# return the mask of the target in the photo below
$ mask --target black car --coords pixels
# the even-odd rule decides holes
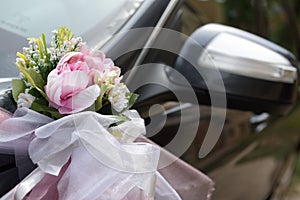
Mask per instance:
[[[18,71],[14,64],[16,52],[26,45],[28,36],[38,36],[40,32],[49,32],[61,25],[66,25],[72,29],[76,35],[80,35],[88,42],[89,46],[100,49],[113,59],[117,66],[121,67],[124,80],[131,90],[140,95],[134,107],[146,121],[147,137],[206,174],[215,182],[215,189],[212,199],[278,199],[285,197],[297,160],[300,139],[299,134],[300,126],[297,120],[299,109],[297,105],[298,79],[298,61],[292,53],[276,44],[246,31],[228,26],[212,23],[197,23],[198,15],[195,1],[171,0],[156,1],[134,0],[118,0],[114,2],[108,1],[76,1],[26,2],[11,1],[1,7],[0,22],[1,57],[0,80],[0,106],[13,113],[17,106],[12,100],[10,86],[12,78],[18,77]],[[20,181],[14,158],[10,155],[1,154],[0,196],[4,194]]]

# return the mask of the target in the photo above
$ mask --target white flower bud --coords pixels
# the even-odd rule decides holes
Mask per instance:
[[[130,92],[129,91],[127,87],[122,83],[118,83],[120,84],[115,85],[111,90],[109,94],[108,99],[111,103],[112,107],[118,112],[120,112],[127,107],[128,103],[128,98],[127,100],[126,94]]]
[[[28,93],[27,94],[23,93],[20,93],[18,97],[18,101],[17,102],[18,108],[23,107],[30,108],[32,104],[35,99],[35,97]]]

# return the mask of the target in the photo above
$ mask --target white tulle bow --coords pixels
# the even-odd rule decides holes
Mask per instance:
[[[113,194],[115,199],[121,199],[134,188],[139,188],[143,190],[146,196],[153,197],[155,188],[156,176],[156,171],[159,159],[160,149],[156,146],[146,143],[132,143],[136,138],[145,133],[144,121],[140,117],[136,111],[131,110],[124,113],[128,120],[119,124],[120,118],[112,115],[102,115],[98,113],[88,111],[70,115],[55,121],[45,116],[28,109],[23,108],[16,111],[13,118],[8,119],[1,124],[0,137],[0,142],[7,142],[17,140],[23,137],[34,136],[28,147],[29,155],[33,162],[38,164],[38,168],[18,185],[13,193],[20,199],[21,199],[41,180],[44,174],[58,175],[64,165],[71,159],[71,162],[68,168],[57,185],[60,197],[63,199],[78,199],[78,196],[82,196],[87,199],[92,198],[104,199]],[[118,138],[112,135],[108,130],[113,123],[120,133]],[[176,193],[167,183],[163,186]],[[158,178],[162,181],[162,176]],[[5,197],[10,197],[8,193]]]

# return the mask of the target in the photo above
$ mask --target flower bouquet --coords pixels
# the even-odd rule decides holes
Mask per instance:
[[[152,144],[141,142],[134,142],[137,138],[145,133],[144,122],[135,110],[129,110],[136,100],[137,95],[129,92],[125,84],[121,83],[122,78],[120,68],[114,65],[113,61],[105,56],[102,51],[90,51],[80,37],[74,37],[71,30],[66,27],[60,27],[53,34],[50,46],[47,46],[46,37],[43,33],[41,38],[29,38],[29,46],[17,53],[16,65],[20,72],[21,78],[12,82],[12,95],[18,106],[12,118],[5,116],[5,120],[0,123],[0,147],[9,151],[21,152],[22,156],[27,155],[37,167],[13,189],[2,197],[2,199],[141,199],[180,199],[179,195],[157,171],[160,152],[160,148]]]
[[[29,38],[29,46],[17,53],[16,65],[20,72],[20,78],[12,81],[12,95],[18,107],[13,115],[0,108],[0,153],[14,155],[21,182],[16,185],[13,189],[4,194],[1,199],[24,199],[31,200],[42,199],[46,200],[51,199],[111,199],[115,200],[122,199],[172,199],[210,199],[213,189],[213,182],[206,176],[186,163],[153,143],[143,136],[145,132],[144,122],[135,110],[130,110],[138,96],[130,92],[122,80],[120,68],[114,65],[113,61],[105,56],[102,51],[91,51],[79,36],[75,38],[71,30],[66,27],[61,27],[54,31],[49,47],[44,34],[39,38]],[[16,181],[10,179],[11,170],[16,171],[15,168],[7,170],[5,156],[0,158],[0,192],[3,181],[9,183],[4,188],[10,188]],[[170,165],[164,166],[164,161],[171,161]],[[159,163],[165,167],[157,171]]]

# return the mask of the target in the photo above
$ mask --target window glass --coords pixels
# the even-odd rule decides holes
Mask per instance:
[[[0,20],[0,41],[1,45],[0,52],[0,89],[7,88],[10,84],[10,77],[17,77],[19,72],[15,66],[16,52],[21,51],[23,46],[27,46],[26,38],[31,37],[40,37],[41,33],[46,33],[48,43],[51,37],[51,31],[58,28],[60,26],[65,25],[73,30],[74,36],[82,36],[91,49],[99,48],[130,19],[135,13],[145,0],[88,0],[55,0],[47,1],[29,0],[25,1],[11,0],[1,5]]]
[[[110,1],[112,0],[88,0],[90,1],[82,0],[55,0],[47,1],[29,0],[25,1],[11,0],[1,5],[0,20],[0,26],[1,28],[25,37],[39,36],[41,32],[48,33],[57,28],[58,26],[65,25],[72,29],[76,35],[82,35],[96,26],[100,26],[103,30],[109,26],[111,22],[117,20],[114,18],[119,17],[120,10],[130,6],[135,1],[119,0]]]
[[[183,9],[183,32],[189,35],[197,28],[208,23],[219,23],[239,28],[261,36],[276,43],[293,52],[298,59],[300,59],[300,31],[299,27],[300,21],[300,0],[287,0],[283,1],[273,0],[247,0],[243,1],[225,0],[186,0]]]

